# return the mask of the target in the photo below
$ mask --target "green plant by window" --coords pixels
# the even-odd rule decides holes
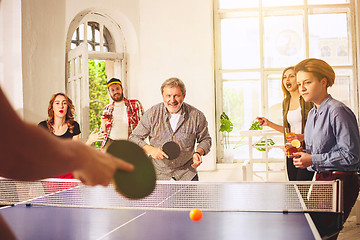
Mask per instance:
[[[225,148],[228,149],[229,147],[229,134],[233,129],[233,123],[232,123],[230,118],[223,112],[220,116],[220,123],[221,123],[219,131],[224,133]]]
[[[266,141],[264,140],[254,145],[257,146],[271,146],[275,144],[275,142],[271,139],[267,139]],[[259,123],[255,118],[254,122],[253,120],[249,129],[250,130],[263,130],[263,127],[259,125]],[[234,149],[240,146],[241,146],[241,142],[244,137],[240,139],[234,147]],[[266,151],[266,148],[255,148],[259,151]]]
[[[263,140],[260,142],[256,144],[254,145],[256,146],[260,146],[258,147],[263,146],[268,146],[272,145],[271,146],[275,144],[273,140],[272,139],[268,139],[266,140],[268,141]],[[255,148],[259,151],[266,151],[266,148]],[[266,143],[267,142],[267,145]]]
[[[89,101],[89,125],[91,133],[95,128],[99,130],[101,125],[101,116],[105,106],[110,102],[107,95],[107,86],[106,88],[107,77],[105,73],[105,61],[101,61],[89,60]],[[96,142],[95,144],[96,148],[101,146],[101,142]]]
[[[256,120],[254,120],[251,124],[250,128],[248,129],[251,130],[263,130],[263,127],[258,124],[260,123]]]

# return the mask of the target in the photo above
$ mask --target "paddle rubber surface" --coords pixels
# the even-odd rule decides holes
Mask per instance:
[[[164,152],[168,155],[168,160],[172,160],[178,157],[180,153],[180,147],[177,143],[173,141],[169,141],[164,144],[162,148]]]
[[[129,172],[119,169],[115,172],[114,177],[114,185],[116,186],[116,190],[125,197],[133,199],[140,199],[145,197],[151,194],[155,187],[156,183],[156,179],[155,170],[153,165],[150,159],[143,150],[139,146],[132,142],[123,140],[116,140],[118,141],[113,141],[107,149],[107,152],[134,165],[134,171]]]

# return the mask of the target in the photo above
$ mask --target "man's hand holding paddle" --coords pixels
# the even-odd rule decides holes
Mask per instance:
[[[156,160],[160,160],[165,158],[169,158],[168,157],[164,151],[160,148],[157,148],[150,145],[145,145],[143,148],[146,153],[150,155],[150,156]]]
[[[162,148],[152,147],[154,146],[149,145],[145,145],[143,148],[146,153],[156,160],[160,160],[165,158],[169,160],[172,160],[177,158],[180,154],[180,147],[177,143],[173,141],[170,141],[163,144]]]
[[[177,158],[180,154],[181,149],[180,148],[179,144],[173,141],[169,141],[165,143],[161,149],[148,145],[144,146],[144,150],[149,154],[156,160],[160,160],[165,158],[169,160],[173,160]],[[202,162],[202,157],[200,156],[204,155],[204,150],[200,148],[193,154],[193,164],[191,165],[193,168],[197,168]]]

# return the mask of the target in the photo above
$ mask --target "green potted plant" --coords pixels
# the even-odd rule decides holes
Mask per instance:
[[[221,123],[219,131],[223,133],[224,139],[224,145],[225,147],[224,152],[224,156],[225,162],[232,162],[233,158],[233,152],[230,148],[229,145],[229,134],[233,129],[233,123],[232,123],[230,118],[227,116],[225,112],[223,112],[220,116],[220,123]]]
[[[275,142],[271,139],[267,139],[267,141],[263,140],[262,141],[255,144],[255,146],[259,146],[259,148],[255,148],[259,151],[266,151],[266,149],[265,148],[261,148],[261,146],[271,146],[275,144]],[[249,130],[262,130],[263,128],[263,127],[259,125],[258,121],[255,119],[251,124]],[[242,138],[241,138],[239,142],[234,146],[234,149],[240,146],[241,144],[241,142],[244,137]]]

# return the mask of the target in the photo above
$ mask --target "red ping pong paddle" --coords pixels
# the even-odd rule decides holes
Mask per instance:
[[[145,197],[151,194],[155,187],[156,183],[156,179],[155,170],[153,165],[151,161],[142,149],[136,144],[132,142],[124,140],[116,140],[118,141],[113,141],[107,149],[107,152],[121,159],[134,165],[134,170],[129,172],[118,169],[115,173],[113,178],[113,182],[117,191],[124,196],[131,199],[140,199]]]
[[[180,147],[177,143],[173,141],[168,141],[170,142],[167,142],[163,145],[162,149],[168,156],[168,160],[172,160],[176,158],[180,155]]]

